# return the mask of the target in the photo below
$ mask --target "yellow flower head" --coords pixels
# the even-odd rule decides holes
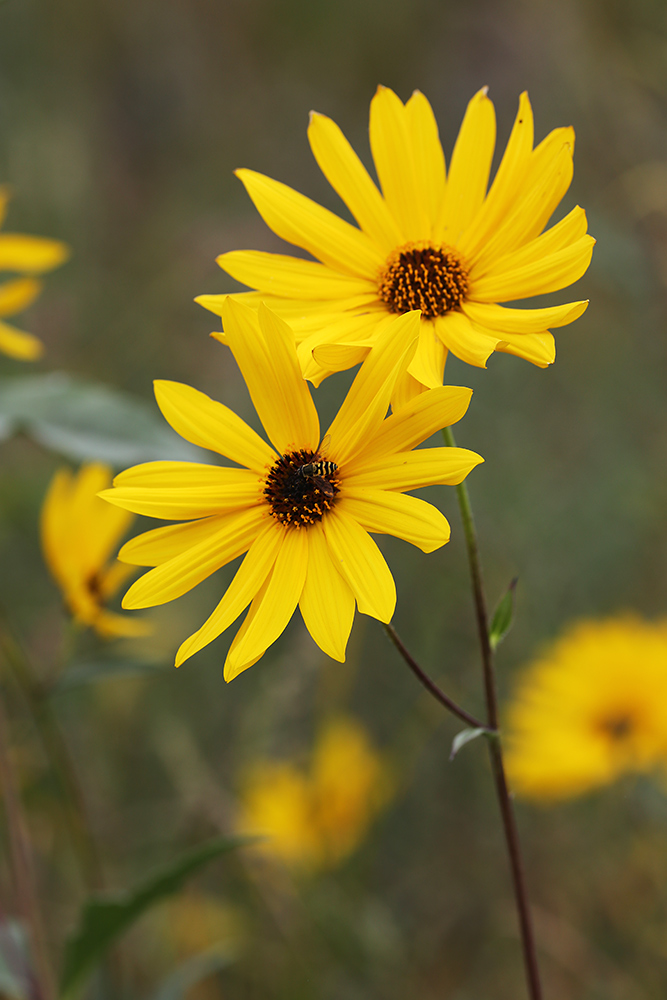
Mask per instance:
[[[391,786],[388,767],[371,745],[367,733],[355,720],[343,716],[332,719],[318,736],[308,773],[291,762],[265,761],[256,763],[246,777],[241,795],[242,807],[238,822],[240,833],[264,835],[267,839],[259,848],[264,852],[279,857],[287,864],[309,870],[333,867],[353,852],[363,839],[372,821],[388,799]]]
[[[526,797],[547,800],[572,797],[612,781],[623,772],[648,771],[667,759],[667,622],[650,623],[630,615],[599,621],[584,621],[571,626],[524,674],[508,713],[508,774],[517,793]]]
[[[452,448],[413,449],[438,429],[460,419],[468,407],[471,389],[441,386],[423,394],[385,419],[396,379],[408,363],[418,335],[419,315],[414,313],[394,319],[377,349],[368,356],[323,441],[317,412],[298,363],[293,331],[278,317],[261,304],[258,312],[230,299],[223,307],[228,340],[273,448],[230,410],[189,386],[160,380],[155,385],[156,399],[166,419],[186,440],[221,454],[244,468],[181,462],[153,462],[134,467],[116,477],[113,489],[101,494],[111,502],[132,511],[164,519],[186,519],[187,523],[155,529],[126,543],[118,557],[123,561],[156,567],[135,582],[123,599],[124,608],[155,606],[179,597],[228,562],[248,552],[227,591],[205,624],[182,644],[176,656],[177,666],[221,634],[251,605],[228,653],[224,674],[228,681],[256,662],[285,629],[297,605],[314,640],[331,657],[343,661],[356,603],[360,611],[388,623],[395,609],[396,593],[391,572],[369,532],[394,534],[429,552],[449,541],[449,525],[440,510],[404,492],[437,483],[458,484],[482,458],[471,451]]]
[[[540,309],[517,309],[498,305],[562,289],[582,276],[590,261],[594,240],[587,234],[586,213],[578,206],[549,230],[542,232],[570,184],[573,171],[574,131],[558,127],[533,149],[533,114],[527,94],[521,94],[517,118],[493,182],[487,192],[496,132],[494,108],[484,87],[470,100],[447,171],[436,122],[427,98],[416,91],[405,106],[389,88],[380,87],[370,105],[370,144],[382,194],[336,124],[322,114],[312,113],[307,136],[317,163],[358,223],[359,229],[280,182],[247,169],[236,171],[261,215],[278,236],[312,254],[316,261],[254,251],[233,251],[219,256],[218,262],[232,277],[257,290],[235,296],[256,307],[260,299],[295,327],[304,375],[316,384],[327,375],[357,363],[379,337],[389,317],[419,308],[422,313],[419,347],[396,389],[396,403],[442,383],[447,350],[468,363],[483,367],[493,350],[514,354],[545,368],[555,357],[554,339],[548,329],[570,323],[585,311],[586,300]],[[203,295],[196,300],[220,316],[223,296]]]
[[[41,283],[33,276],[47,272],[61,265],[69,257],[69,250],[65,244],[57,240],[14,233],[0,233],[0,271],[16,272],[25,276],[0,283],[0,352],[20,360],[34,360],[41,355],[43,348],[41,341],[33,335],[23,332],[4,322],[4,318],[14,315],[29,307],[41,291]],[[8,188],[0,187],[0,226],[4,220],[9,196]]]
[[[93,463],[83,466],[75,476],[66,468],[58,469],[51,482],[41,510],[41,532],[43,553],[47,564],[58,585],[75,620],[81,624],[92,627],[104,638],[145,635],[149,629],[146,622],[109,612],[102,605],[115,594],[132,569],[109,559],[134,519],[128,512],[110,506],[98,498],[98,492],[111,484],[111,469],[102,464]]]

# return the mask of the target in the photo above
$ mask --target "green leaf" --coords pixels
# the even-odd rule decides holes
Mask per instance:
[[[152,1000],[184,1000],[189,990],[204,979],[226,967],[234,961],[235,957],[231,951],[220,947],[216,947],[197,955],[183,963],[163,981],[157,992],[153,995]]]
[[[451,763],[463,746],[483,735],[493,735],[493,731],[485,727],[468,728],[461,731],[453,738],[449,759]]]
[[[156,406],[107,386],[73,378],[65,373],[48,373],[0,380],[0,439],[22,432],[43,446],[59,453],[76,462],[98,460],[119,467],[146,461],[164,459],[201,461],[205,453],[178,436],[163,419]]]
[[[518,582],[518,578],[514,578],[498,604],[494,613],[490,629],[489,637],[491,648],[494,650],[505,637],[512,626],[514,607],[514,594]]]
[[[60,990],[61,1000],[69,1000],[77,994],[85,980],[112,944],[148,909],[166,897],[177,892],[186,880],[215,858],[250,842],[251,838],[235,837],[219,837],[187,853],[134,889],[119,894],[99,896],[88,900],[82,911],[79,926],[66,944]]]

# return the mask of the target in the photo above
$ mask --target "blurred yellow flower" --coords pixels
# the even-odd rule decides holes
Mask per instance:
[[[13,233],[0,233],[0,271],[16,272],[25,276],[0,283],[0,352],[20,360],[33,361],[41,355],[43,346],[39,339],[4,322],[4,318],[12,316],[29,307],[41,291],[41,283],[34,276],[52,270],[66,261],[69,255],[69,248],[63,243],[53,239]],[[0,187],[0,226],[3,223],[9,198],[9,188]]]
[[[316,261],[257,251],[234,251],[218,256],[218,262],[232,277],[258,291],[235,295],[250,306],[262,300],[296,329],[303,372],[316,384],[332,371],[346,369],[363,358],[390,316],[419,308],[422,313],[419,347],[395,391],[396,404],[429,387],[441,386],[447,350],[468,363],[483,367],[493,350],[515,354],[543,367],[555,359],[554,338],[548,329],[568,324],[584,313],[587,301],[526,310],[498,305],[562,289],[580,278],[588,267],[595,240],[587,234],[586,213],[578,206],[548,231],[543,231],[570,184],[573,172],[574,131],[558,127],[533,149],[533,114],[527,94],[522,94],[514,126],[493,182],[487,193],[496,132],[494,107],[484,87],[470,100],[447,171],[434,115],[428,100],[417,90],[405,106],[389,88],[379,87],[370,108],[370,143],[382,195],[338,126],[326,116],[312,112],[307,136],[319,167],[359,224],[359,229],[285,185],[248,169],[236,171],[262,217],[278,236],[312,254]],[[223,295],[203,295],[196,301],[220,316]]]
[[[650,623],[630,614],[605,620],[592,620],[575,623],[525,671],[508,711],[508,739],[507,770],[516,793],[528,798],[551,800],[572,797],[609,782],[626,772],[650,771],[667,761],[667,622]]]
[[[324,727],[317,740],[308,772],[288,761],[259,761],[247,774],[241,794],[241,808],[238,822],[239,832],[264,836],[268,839],[258,847],[261,851],[280,858],[287,864],[303,870],[316,870],[335,866],[352,853],[364,838],[372,821],[390,797],[392,785],[388,766],[372,745],[365,730],[352,718],[341,716],[333,719]]]
[[[70,612],[78,623],[92,627],[104,638],[146,635],[150,630],[148,622],[109,612],[102,605],[113,596],[132,571],[131,567],[125,566],[115,560],[107,562],[135,517],[127,512],[110,506],[96,495],[111,484],[112,472],[105,464],[84,464],[76,475],[66,468],[58,469],[50,484],[41,510],[41,531],[42,547],[46,563],[60,588]]]
[[[123,599],[123,608],[159,606],[180,596],[239,555],[247,554],[224,596],[204,625],[181,645],[176,657],[177,666],[211,642],[251,607],[231,645],[223,671],[227,681],[254,664],[283,632],[298,604],[311,637],[330,656],[343,662],[356,604],[361,612],[388,623],[394,612],[397,592],[391,572],[369,532],[395,534],[429,553],[449,541],[449,523],[437,508],[405,493],[430,484],[458,484],[482,458],[469,450],[454,448],[413,449],[440,428],[460,419],[468,407],[471,389],[446,386],[431,390],[386,418],[393,386],[410,359],[418,335],[419,313],[396,318],[362,366],[322,442],[317,411],[298,364],[293,331],[277,316],[261,305],[258,312],[230,299],[223,308],[229,343],[273,448],[231,410],[191,387],[174,382],[156,381],[155,396],[165,418],[186,440],[212,450],[245,467],[233,468],[184,462],[149,462],[121,473],[101,496],[118,506],[153,517],[188,522],[159,528],[128,541],[119,554],[121,561],[155,567],[134,583]]]

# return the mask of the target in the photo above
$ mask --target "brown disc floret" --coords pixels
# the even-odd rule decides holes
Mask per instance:
[[[288,452],[281,456],[268,473],[263,494],[271,509],[271,514],[286,526],[298,528],[320,521],[325,513],[333,508],[336,494],[339,492],[338,481],[335,477],[337,467],[332,463],[322,462],[320,454],[309,449],[302,449],[297,451]],[[303,474],[302,469],[319,462],[323,465],[322,475]],[[323,489],[324,480],[328,485]]]
[[[411,243],[394,250],[381,274],[378,291],[380,297],[387,305],[392,313],[402,314],[412,310],[421,309],[423,319],[433,319],[459,307],[466,296],[469,285],[467,269],[456,251],[449,246],[436,246],[429,243]]]

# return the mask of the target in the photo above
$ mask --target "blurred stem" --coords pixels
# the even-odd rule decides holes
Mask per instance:
[[[423,686],[428,690],[430,694],[452,713],[473,728],[487,728],[485,724],[470,714],[462,708],[440,689],[418,664],[407,650],[391,623],[383,623],[383,627],[388,637]]]
[[[31,666],[23,650],[8,630],[3,620],[0,624],[0,645],[26,700],[50,763],[61,789],[63,808],[72,843],[79,859],[86,888],[89,892],[100,890],[103,886],[102,868],[96,845],[91,832],[83,793],[72,758],[47,694],[47,690],[35,680]]]
[[[535,941],[517,825],[504,767],[501,739],[487,739],[493,776],[500,809],[508,854],[521,935],[528,991],[531,1000],[542,1000],[542,990],[536,952]],[[498,704],[493,652],[491,644],[486,600],[475,525],[467,487],[465,481],[456,486],[471,575],[482,662],[488,725],[490,729],[498,731]],[[451,428],[447,427],[442,431],[446,446],[455,447],[456,443]]]
[[[7,720],[2,698],[0,698],[0,786],[5,807],[5,814],[8,832],[12,876],[14,883],[18,910],[29,931],[31,942],[31,955],[34,968],[37,994],[40,1000],[56,1000],[55,983],[47,946],[36,887],[29,834],[10,756],[10,742]]]

